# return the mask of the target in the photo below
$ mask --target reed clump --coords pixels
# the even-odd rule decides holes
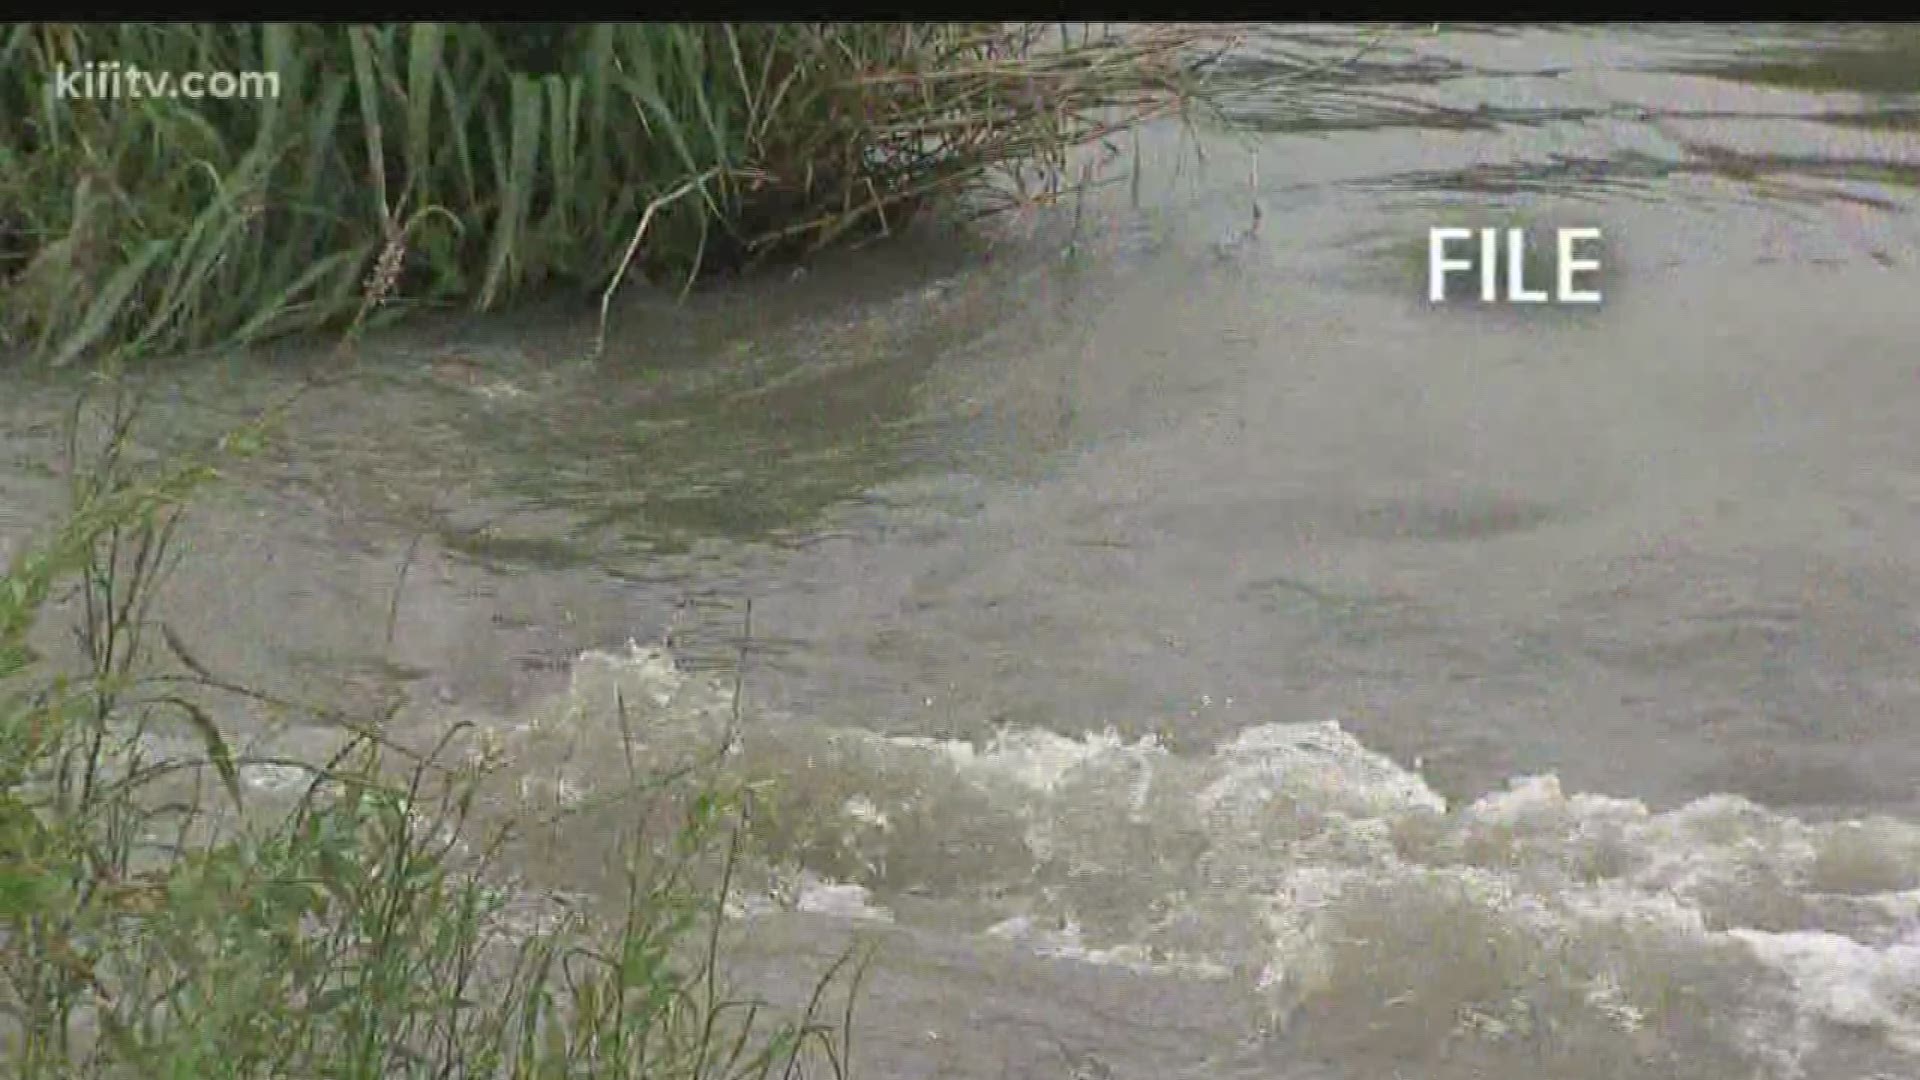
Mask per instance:
[[[493,308],[542,287],[602,291],[629,273],[689,284],[705,275],[890,232],[936,205],[986,212],[1049,200],[1097,177],[1077,154],[1142,123],[1189,110],[1208,99],[1208,77],[1228,27],[1159,27],[1104,30],[988,24],[421,24],[401,25],[16,24],[0,32],[0,112],[13,122],[0,155],[0,349],[58,366],[88,355],[187,350],[321,328],[357,328],[424,304]],[[103,62],[177,80],[189,72],[260,73],[258,97],[62,96],[61,75]]]

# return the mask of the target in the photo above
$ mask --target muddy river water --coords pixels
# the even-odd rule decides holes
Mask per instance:
[[[583,305],[417,322],[367,339],[357,360],[302,397],[270,451],[201,505],[165,610],[205,659],[240,679],[359,704],[398,689],[423,727],[458,717],[566,743],[570,783],[592,785],[615,750],[610,687],[644,703],[655,739],[695,738],[731,687],[750,600],[745,747],[821,832],[794,845],[792,902],[751,919],[736,977],[784,996],[856,935],[882,946],[861,1017],[857,1076],[938,1077],[1859,1078],[1920,1075],[1920,209],[1920,39],[1910,27],[1425,29],[1385,34],[1357,59],[1235,108],[1251,134],[1212,140],[1197,166],[1176,131],[1149,132],[1140,190],[966,240],[930,233],[781,276],[622,304],[603,360],[581,360],[594,323]],[[1605,302],[1592,308],[1427,302],[1427,229],[1442,225],[1600,228]],[[339,358],[292,344],[255,356],[193,360],[159,375],[148,437],[186,442],[221,430]],[[0,401],[0,545],[48,520],[63,386],[21,386]],[[1350,56],[1377,35],[1317,26],[1249,46]],[[595,833],[582,829],[558,855],[591,863]]]

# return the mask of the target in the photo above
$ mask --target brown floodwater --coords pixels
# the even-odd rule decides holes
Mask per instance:
[[[605,358],[590,363],[591,305],[558,302],[503,316],[427,318],[369,338],[352,366],[309,344],[167,364],[152,378],[146,437],[164,449],[211,437],[320,372],[268,449],[200,503],[163,610],[204,659],[241,681],[359,705],[398,693],[422,732],[462,718],[567,749],[568,783],[614,782],[609,686],[631,688],[662,746],[691,744],[745,656],[743,767],[782,777],[778,798],[835,840],[788,844],[780,893],[745,923],[738,979],[788,997],[854,936],[882,944],[859,1027],[862,1077],[1479,1077],[1891,1078],[1920,1072],[1920,204],[1920,33],[1910,27],[1713,26],[1264,31],[1237,63],[1359,56],[1230,103],[1243,133],[1206,135],[1204,166],[1177,129],[1146,132],[1142,181],[1072,210],[962,238],[934,228],[808,269],[620,305]],[[1439,226],[1601,229],[1600,305],[1430,304],[1427,230]],[[63,384],[21,383],[0,405],[0,551],[54,515]],[[256,730],[237,712],[236,731],[318,753],[327,731]],[[602,855],[585,827],[557,849],[559,874]]]

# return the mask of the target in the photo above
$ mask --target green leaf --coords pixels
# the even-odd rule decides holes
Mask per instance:
[[[174,246],[169,240],[148,240],[140,247],[139,252],[116,272],[91,306],[82,324],[66,341],[50,362],[53,367],[63,367],[101,338],[125,310],[128,298],[154,264]]]
[[[198,704],[181,697],[169,695],[160,699],[180,709],[194,729],[210,762],[214,767],[236,808],[241,807],[242,797],[237,770],[227,742],[207,712]]]

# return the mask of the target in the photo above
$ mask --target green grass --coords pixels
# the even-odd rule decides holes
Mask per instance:
[[[329,763],[297,765],[304,779],[277,802],[243,783],[254,764],[234,752],[208,704],[235,695],[270,713],[295,714],[297,706],[227,684],[193,656],[150,607],[186,500],[242,438],[187,466],[138,465],[127,450],[132,411],[117,402],[104,417],[77,412],[70,458],[77,461],[70,516],[0,575],[0,1059],[7,1075],[28,1078],[643,1078],[693,1080],[846,1076],[857,966],[827,970],[801,1013],[788,1017],[728,995],[718,976],[723,908],[749,801],[709,771],[633,780],[647,810],[609,845],[621,888],[600,902],[569,907],[513,890],[499,855],[514,841],[515,806],[488,806],[483,795],[496,761],[457,752],[462,731],[425,753],[388,742],[377,719],[305,714],[342,730],[345,746]],[[56,610],[75,618],[77,659],[57,662],[34,652],[35,624]],[[830,991],[848,1003],[826,1022]],[[541,921],[512,917],[531,900]]]
[[[1154,28],[1107,32],[981,24],[620,24],[587,25],[14,24],[0,29],[0,111],[13,124],[0,156],[0,348],[58,366],[82,358],[212,347],[296,331],[361,327],[420,304],[494,307],[553,286],[607,295],[630,273],[689,284],[708,273],[886,234],[934,206],[986,212],[1049,201],[1099,176],[1075,151],[1106,142],[1113,161],[1127,129],[1205,101],[1207,71],[1226,28]],[[272,72],[279,95],[261,100],[57,98],[58,71],[111,60],[150,72]]]

